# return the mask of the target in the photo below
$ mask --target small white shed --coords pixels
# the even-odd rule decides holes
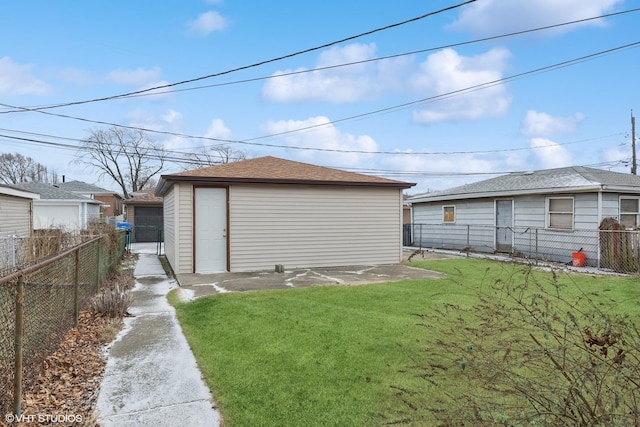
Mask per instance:
[[[403,191],[415,184],[349,172],[268,156],[162,176],[155,194],[164,197],[164,230],[166,255],[175,273],[198,273],[254,271],[272,269],[277,265],[293,268],[329,266],[392,264],[400,262],[402,254],[402,217]]]

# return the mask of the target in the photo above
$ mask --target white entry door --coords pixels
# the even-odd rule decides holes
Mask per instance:
[[[195,273],[211,273],[227,271],[227,191],[223,188],[195,188],[195,213],[194,217],[195,227]]]

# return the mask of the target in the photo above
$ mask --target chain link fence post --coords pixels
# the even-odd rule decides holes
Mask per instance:
[[[13,411],[16,416],[21,415],[22,386],[23,368],[23,348],[24,326],[24,276],[21,275],[18,279],[15,302],[15,324],[14,347],[15,362],[14,365],[14,388]]]
[[[74,259],[75,263],[74,286],[73,299],[74,307],[73,311],[74,321],[74,326],[77,327],[79,318],[79,284],[80,268],[79,249],[76,249]]]

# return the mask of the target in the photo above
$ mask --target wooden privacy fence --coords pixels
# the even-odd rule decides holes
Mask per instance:
[[[34,384],[43,362],[47,356],[56,350],[61,340],[72,327],[77,325],[79,312],[88,305],[93,295],[97,293],[101,283],[118,264],[123,254],[125,246],[125,233],[120,233],[120,242],[116,245],[109,244],[107,236],[98,236],[63,252],[0,278],[0,386],[0,414],[21,414],[21,402],[23,390],[29,390]]]

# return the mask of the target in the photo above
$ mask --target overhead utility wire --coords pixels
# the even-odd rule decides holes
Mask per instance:
[[[640,8],[636,8],[618,12],[551,25],[493,36],[429,48],[363,60],[320,67],[306,70],[300,70],[274,75],[258,77],[208,85],[197,86],[193,87],[167,91],[155,91],[152,93],[138,93],[130,95],[124,95],[118,98],[129,98],[149,96],[155,96],[163,94],[189,91],[240,84],[272,79],[297,75],[368,63],[434,51],[448,48],[452,48],[462,46],[505,38],[577,24],[624,14],[638,12]],[[52,108],[66,105],[64,104],[56,104],[47,106],[27,107],[5,111],[0,111],[0,114],[35,111]]]
[[[48,145],[57,148],[78,151],[92,151],[96,150],[95,148],[82,146],[78,146],[70,144],[59,143],[48,141],[44,141],[31,138],[25,138],[14,136],[0,134],[0,139],[12,140],[39,145]],[[200,165],[203,163],[197,160],[183,157],[174,157],[163,155],[159,155],[149,154],[145,158],[168,161],[176,163],[180,163]],[[162,150],[164,152],[170,152],[167,150]]]
[[[182,138],[208,140],[223,144],[236,144],[278,148],[285,148],[299,150],[329,152],[352,153],[387,154],[399,155],[406,154],[418,155],[451,154],[461,154],[466,152],[449,152],[445,153],[431,152],[410,152],[382,151],[374,152],[363,150],[351,150],[293,146],[253,142],[253,141],[311,129],[365,117],[385,112],[390,112],[416,104],[436,101],[464,93],[483,89],[530,75],[566,67],[624,49],[640,45],[640,41],[624,45],[554,64],[542,67],[499,79],[446,93],[360,114],[330,121],[289,131],[241,140],[232,140],[190,135],[167,131],[162,131],[118,124],[50,112],[37,109],[38,113],[64,118],[72,119],[85,122],[141,131],[157,134],[173,136]],[[13,108],[23,108],[3,103],[0,103],[3,106]]]
[[[466,93],[488,88],[507,82],[525,77],[529,75],[536,74],[570,66],[593,59],[597,57],[640,45],[640,41],[632,43],[598,52],[569,60],[520,73],[483,83],[453,91],[392,106],[338,119],[332,120],[326,122],[268,135],[245,139],[241,143],[246,144],[256,140],[270,138],[311,129],[318,128],[382,113],[390,112],[405,108],[416,104],[429,103]],[[350,152],[360,152],[358,151],[347,151]],[[342,151],[337,149],[333,151]]]
[[[77,105],[117,99],[140,94],[166,88],[173,87],[224,75],[268,64],[322,49],[369,35],[401,26],[424,19],[428,17],[447,12],[474,2],[478,0],[468,0],[461,3],[431,12],[406,20],[364,32],[335,41],[327,43],[270,59],[216,73],[149,88],[117,95],[72,102],[33,109],[34,110],[49,109]]]
[[[438,172],[414,171],[406,171],[377,169],[349,168],[341,167],[341,169],[363,173],[384,176],[410,176],[417,177],[421,176],[425,177],[442,176],[440,177],[453,176],[459,176],[463,175],[467,176],[482,175],[498,175],[523,172],[523,171],[482,172],[448,172],[444,171]],[[64,149],[89,151],[92,149],[87,147],[82,147],[66,144],[43,141],[30,138],[22,138],[5,135],[0,135],[0,141],[4,138],[29,143],[49,145]],[[187,164],[200,165],[203,163],[197,160],[180,157],[172,157],[156,155],[151,155],[150,158],[158,160],[162,159],[165,161],[169,161],[180,164]],[[628,162],[628,160],[622,160],[582,165],[588,167],[607,166],[611,167]]]
[[[586,22],[640,11],[640,8],[635,8],[618,12],[556,24],[525,30],[461,42],[413,51],[357,61],[326,66],[305,70],[301,70],[282,73],[276,75],[264,76],[227,82],[193,87],[167,91],[156,91],[151,94],[138,94],[127,96],[127,98],[132,97],[153,96],[162,94],[188,91],[247,83],[309,73],[362,64],[390,59],[451,48],[516,36],[530,33],[547,30]]]

